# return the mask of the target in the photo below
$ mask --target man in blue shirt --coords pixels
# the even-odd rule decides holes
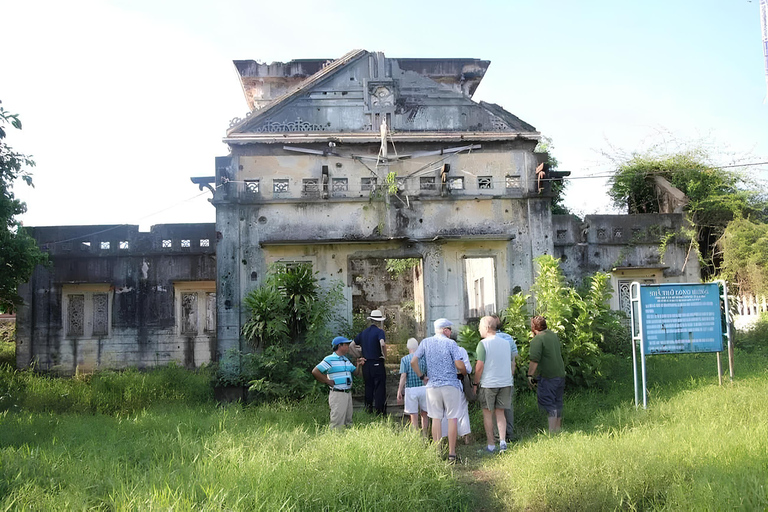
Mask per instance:
[[[352,380],[352,375],[359,375],[361,365],[365,363],[365,359],[361,357],[357,359],[356,366],[352,364],[346,356],[349,351],[351,341],[346,338],[340,336],[331,341],[334,353],[326,357],[312,370],[312,374],[316,380],[330,387],[329,401],[330,413],[330,425],[332,429],[341,428],[352,425],[352,419],[353,407],[351,394]]]
[[[448,433],[449,455],[448,459],[450,463],[456,463],[457,422],[461,414],[460,397],[463,392],[456,373],[466,375],[467,371],[461,357],[458,345],[449,337],[453,323],[443,317],[434,322],[435,335],[424,339],[421,343],[411,359],[411,366],[421,380],[427,379],[419,367],[419,359],[425,359],[428,371],[427,390],[427,402],[428,414],[432,421],[433,442],[438,443],[442,436],[441,419],[445,416],[448,420]]]
[[[364,400],[365,410],[371,413],[374,409],[377,414],[384,414],[386,406],[386,377],[385,362],[386,352],[385,333],[381,327],[385,319],[380,310],[373,310],[368,318],[372,324],[356,336],[353,342],[361,348],[362,356],[366,362],[362,369],[365,382],[365,395]]]

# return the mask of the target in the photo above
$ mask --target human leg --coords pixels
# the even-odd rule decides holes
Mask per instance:
[[[457,430],[457,418],[450,418],[448,422],[448,436],[449,452],[449,456],[456,456]]]
[[[493,411],[484,407],[483,407],[482,411],[483,415],[483,419],[484,429],[486,434],[486,438],[488,447],[495,446],[494,436],[493,431],[493,416],[492,418]]]
[[[343,393],[346,403],[345,407],[346,411],[345,418],[345,427],[352,427],[353,409],[353,404],[352,397],[351,393]]]
[[[496,422],[498,429],[499,433],[501,434],[506,432],[506,418],[504,414],[505,409],[497,408],[495,410]],[[500,435],[500,446],[506,446],[506,439]],[[492,434],[492,428],[491,431]],[[493,437],[490,438],[493,439]]]
[[[346,404],[343,400],[344,396],[349,395],[346,393],[341,393],[330,391],[329,396],[330,420],[330,427],[333,429],[344,428],[346,415]]]
[[[513,405],[508,409],[504,409],[504,413],[506,422],[506,438],[511,441],[513,439],[514,431],[514,409]]]
[[[428,413],[425,411],[421,411],[420,413],[421,421],[421,425],[422,435],[426,438],[428,437],[429,421]]]
[[[460,397],[462,393],[457,387],[448,385],[438,389],[442,390],[445,408],[445,414],[448,419],[448,432],[449,454],[449,459],[455,459],[456,453],[457,430],[458,426],[458,419],[461,414],[460,405]]]
[[[372,412],[373,406],[373,376],[372,374],[373,362],[366,361],[363,366],[364,390],[364,408],[368,413]]]
[[[444,414],[444,406],[441,388],[428,388],[426,389],[427,409],[429,417],[432,421],[432,432],[433,442],[438,443],[442,436],[442,432],[441,421]]]
[[[377,414],[382,414],[386,412],[386,371],[383,360],[379,360],[381,361],[374,363],[372,372],[373,376],[373,387],[372,391],[373,397],[373,407]]]

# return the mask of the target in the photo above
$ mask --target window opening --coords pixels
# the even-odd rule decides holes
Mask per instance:
[[[465,258],[464,263],[466,299],[467,299],[467,317],[474,318],[492,314],[496,311],[495,260],[491,257],[477,257],[475,258]]]
[[[361,179],[361,191],[371,191],[375,189],[377,182],[377,178],[373,177],[366,177]]]
[[[490,176],[481,176],[479,177],[478,178],[478,188],[481,189],[492,189],[492,177]]]
[[[344,192],[348,191],[348,178],[332,178],[332,192]]]
[[[162,242],[162,248],[171,248],[172,246],[172,240],[168,239],[163,239]]]
[[[511,188],[520,188],[521,184],[520,177],[519,175],[507,175],[505,178],[505,182],[506,188],[510,189]]]
[[[423,190],[436,190],[435,177],[421,177],[420,180],[420,189]]]
[[[72,336],[84,336],[84,314],[85,298],[83,294],[72,294],[68,296],[67,320],[68,318],[67,329],[67,335]]]
[[[289,179],[274,179],[273,182],[273,192],[278,193],[289,192]]]
[[[209,239],[200,239],[200,247],[208,247],[210,246],[210,242]]]
[[[454,190],[463,190],[464,188],[464,178],[462,177],[457,177],[453,178],[449,178],[448,185],[449,185],[449,189]]]
[[[120,241],[119,244],[119,249],[124,250],[128,250],[129,248],[129,242],[127,241]]]
[[[252,193],[259,193],[259,180],[245,180],[245,185],[247,192]]]
[[[108,241],[104,241],[100,242],[100,249],[105,250],[109,250],[110,248],[110,242]]]
[[[93,307],[93,335],[108,335],[108,330],[109,317],[108,314],[108,293],[95,293],[92,295]]]
[[[188,239],[182,239],[181,242],[181,247],[183,248],[187,248],[191,247],[191,241]]]

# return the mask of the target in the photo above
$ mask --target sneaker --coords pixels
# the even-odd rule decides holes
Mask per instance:
[[[496,451],[495,449],[489,449],[487,445],[486,447],[485,447],[479,450],[478,451],[478,455],[493,455],[497,452]]]
[[[454,465],[458,463],[459,462],[457,456],[455,455],[449,455],[447,460],[449,465]]]
[[[507,443],[502,441],[500,444],[500,448],[499,453],[503,453],[506,452],[507,448]]]

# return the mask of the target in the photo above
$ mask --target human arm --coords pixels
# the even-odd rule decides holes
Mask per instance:
[[[425,376],[421,371],[419,367],[419,361],[418,357],[414,354],[414,356],[411,360],[410,364],[417,376],[423,381],[425,380]]]
[[[529,387],[532,389],[534,388],[536,381],[534,377],[536,370],[538,366],[538,362],[530,361],[528,371],[527,378]]]
[[[397,403],[399,404],[403,404],[405,386],[407,377],[406,373],[401,373],[397,395]]]
[[[380,339],[380,341],[381,351],[384,358],[386,359],[387,353],[387,347],[386,343],[384,339]]]
[[[361,373],[361,369],[362,365],[366,362],[366,359],[362,357],[357,357],[355,365],[355,370],[351,373],[355,376],[359,376]]]
[[[484,370],[484,361],[480,360],[477,360],[475,366],[475,375],[473,384],[476,388],[479,384]]]
[[[330,386],[331,388],[334,386],[334,382],[328,377],[324,374],[316,367],[311,372],[314,378],[319,382],[326,385]]]
[[[477,344],[476,351],[475,376],[473,380],[473,386],[475,387],[479,386],[482,375],[484,368],[484,361],[486,356],[484,343],[481,341]]]
[[[512,355],[511,362],[511,370],[513,378],[514,380],[514,377],[516,369],[516,355]]]

